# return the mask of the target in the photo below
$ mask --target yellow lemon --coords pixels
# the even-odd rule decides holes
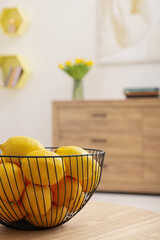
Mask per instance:
[[[29,184],[26,188],[26,190],[23,195],[22,200],[24,206],[27,212],[32,215],[38,216],[45,215],[46,213],[50,208],[52,204],[52,194],[51,189],[47,186],[41,186]]]
[[[33,151],[38,150],[45,149],[45,147],[38,141],[33,138],[29,137],[20,136],[16,136],[10,138],[4,143],[0,145],[0,149],[2,150],[2,155],[19,156],[25,156],[29,153]],[[8,157],[5,157],[6,161],[14,163],[20,165],[20,163],[21,159],[17,157],[12,158]]]
[[[29,185],[31,182],[26,178],[24,178],[25,184],[25,186]]]
[[[22,195],[25,188],[25,187],[21,170],[17,165],[9,163],[3,163],[5,164],[0,164],[0,198],[2,198],[2,200],[11,202],[14,201],[18,201]]]
[[[34,216],[30,215],[26,217],[26,220],[30,222],[32,224],[39,227],[50,227],[55,226],[61,223],[63,220],[67,212],[67,210],[64,206],[63,208],[55,205],[56,204],[52,204],[52,206],[49,211],[48,211],[46,215],[40,217],[36,217],[36,219]]]
[[[5,161],[5,159],[1,157],[0,158],[0,164],[4,163]]]
[[[22,171],[27,179],[31,182],[35,184],[41,185],[52,185],[59,181],[64,175],[65,167],[61,158],[53,158],[53,156],[59,156],[55,153],[50,151],[44,150],[38,150],[30,153],[26,156],[33,156],[33,157],[27,158],[23,158],[21,162]],[[51,157],[46,158],[42,156],[49,156]],[[39,157],[34,157],[35,156],[41,156]]]
[[[89,153],[85,150],[79,147],[75,146],[65,146],[58,148],[56,151],[57,154],[61,156],[64,156],[63,159],[65,163],[66,169],[66,173],[67,175],[77,179],[85,179],[89,178],[92,174],[92,156],[88,156]],[[65,157],[65,155],[86,155],[84,156],[77,156]]]
[[[68,203],[68,206],[66,206],[68,210],[68,212],[74,212],[78,211],[81,206],[83,205],[85,196],[83,192],[81,194],[74,199],[69,202],[71,203]]]
[[[56,205],[60,206],[64,206],[68,207],[70,202],[73,200],[74,200],[82,194],[82,188],[80,184],[77,180],[72,178],[68,176],[65,176],[65,177],[61,179],[58,183],[59,184],[55,184],[50,188],[52,188],[53,196],[53,201]]]
[[[82,187],[83,192],[90,192],[95,190],[98,185],[100,177],[101,169],[99,165],[99,163],[94,160],[93,165],[93,174],[87,179],[83,179],[85,180],[80,179],[80,183]]]
[[[17,202],[11,203],[4,201],[0,200],[0,219],[4,220],[5,221],[12,222],[17,221],[21,219],[26,216],[27,213],[26,212],[21,202],[20,201],[16,203]]]

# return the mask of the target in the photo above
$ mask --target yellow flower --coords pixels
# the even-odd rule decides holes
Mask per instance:
[[[92,66],[93,65],[93,61],[87,61],[86,64],[88,66]]]
[[[76,59],[75,62],[76,64],[80,64],[85,62],[84,59]]]
[[[70,60],[66,61],[65,64],[66,66],[70,66],[72,64]]]
[[[61,64],[59,64],[59,68],[64,69],[63,65]]]

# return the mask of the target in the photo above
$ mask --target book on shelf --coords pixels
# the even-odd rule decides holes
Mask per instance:
[[[16,72],[14,78],[12,82],[12,87],[15,87],[19,80],[21,75],[22,75],[23,70],[22,70],[21,66],[19,66],[16,68]]]
[[[15,77],[17,67],[13,67],[13,69],[10,76],[7,86],[10,87],[12,87],[12,83]]]
[[[4,86],[7,86],[11,76],[13,69],[13,67],[11,67],[8,74],[7,78],[5,79]]]
[[[130,97],[159,97],[160,95],[160,88],[156,87],[152,88],[125,88],[124,91],[125,96],[129,98]]]
[[[5,81],[5,86],[10,87],[15,87],[18,82],[23,71],[24,70],[20,67],[22,66],[17,66],[15,67],[11,67],[9,71],[8,75]]]

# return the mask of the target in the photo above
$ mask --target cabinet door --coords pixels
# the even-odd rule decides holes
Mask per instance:
[[[124,190],[125,191],[132,191],[137,188],[135,187],[142,183],[142,160],[141,158],[133,157],[107,157],[105,161],[100,185],[98,189],[99,190],[103,191],[107,190],[109,191],[113,190],[120,191]]]
[[[149,184],[155,184],[160,185],[160,159],[156,158],[144,158],[144,175],[143,180],[144,178],[144,183]]]
[[[144,157],[151,158],[159,158],[160,160],[160,108],[146,108],[148,109],[143,109],[143,145],[144,153],[143,151]]]

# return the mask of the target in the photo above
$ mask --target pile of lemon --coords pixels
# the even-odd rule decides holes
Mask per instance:
[[[0,220],[8,221],[11,222],[23,219],[36,226],[45,227],[50,227],[60,224],[68,213],[72,213],[79,210],[85,200],[85,193],[94,191],[98,184],[100,176],[100,167],[97,161],[85,150],[79,147],[73,146],[66,146],[56,149],[55,152],[46,150],[42,143],[32,138],[19,136],[10,138],[4,143],[0,145],[2,153],[0,156]]]

